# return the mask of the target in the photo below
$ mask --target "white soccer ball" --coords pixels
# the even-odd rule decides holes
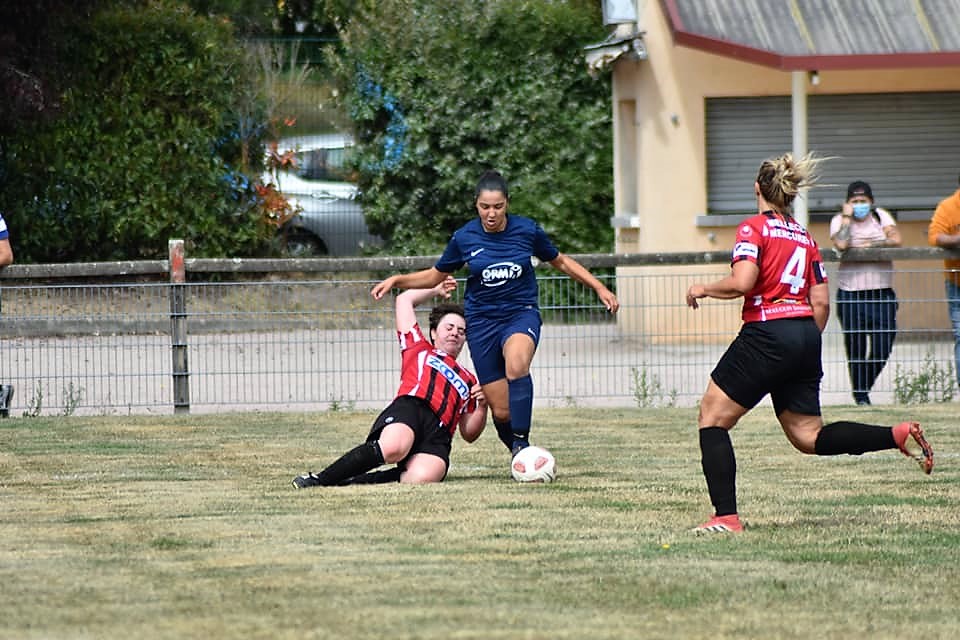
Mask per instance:
[[[548,483],[554,481],[556,474],[556,462],[554,456],[544,448],[535,446],[528,446],[518,452],[513,458],[511,464],[511,472],[514,479],[518,482],[533,482]]]

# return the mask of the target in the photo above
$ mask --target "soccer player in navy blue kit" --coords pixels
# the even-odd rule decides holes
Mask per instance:
[[[823,425],[819,396],[822,374],[821,335],[829,316],[829,290],[818,246],[806,229],[792,218],[791,206],[801,188],[815,184],[815,170],[819,161],[811,157],[796,160],[788,154],[762,162],[754,187],[759,212],[739,225],[733,251],[731,274],[709,284],[692,284],[686,293],[686,303],[697,310],[700,298],[731,299],[742,297],[743,328],[713,370],[700,406],[698,421],[702,468],[715,514],[709,521],[693,530],[698,533],[740,532],[744,529],[738,515],[736,489],[736,461],[729,432],[739,419],[769,394],[779,423],[791,444],[802,453],[820,455],[858,454],[895,448],[917,461],[927,475],[933,469],[933,452],[918,422],[903,422],[891,427],[843,421]]]
[[[512,455],[528,445],[534,394],[530,368],[540,337],[542,323],[538,303],[538,290],[533,259],[548,263],[571,278],[593,289],[606,308],[614,314],[620,307],[614,294],[577,261],[558,250],[539,224],[529,218],[508,214],[509,195],[506,180],[497,171],[487,171],[481,177],[476,188],[475,203],[478,216],[456,231],[435,266],[418,272],[390,276],[375,286],[370,293],[378,300],[395,288],[405,289],[431,287],[465,265],[469,270],[464,301],[467,325],[467,340],[478,378],[492,413],[498,435]]]

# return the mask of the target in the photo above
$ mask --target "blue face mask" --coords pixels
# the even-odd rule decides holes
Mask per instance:
[[[858,220],[862,220],[868,216],[870,212],[871,208],[871,203],[855,203],[852,205],[853,213],[853,217]]]

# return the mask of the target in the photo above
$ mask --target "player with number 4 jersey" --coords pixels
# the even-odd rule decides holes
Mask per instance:
[[[802,188],[813,186],[818,159],[808,156],[796,161],[789,153],[763,162],[754,185],[758,213],[739,226],[729,276],[711,283],[690,285],[686,295],[687,306],[698,309],[702,298],[733,299],[744,296],[742,328],[712,372],[700,406],[698,421],[702,468],[715,515],[693,531],[700,533],[742,532],[743,528],[737,509],[736,478],[737,466],[729,430],[769,393],[777,418],[790,443],[802,453],[826,456],[896,449],[916,460],[928,475],[933,467],[933,452],[917,422],[903,422],[891,427],[844,421],[823,424],[818,393],[822,376],[821,335],[829,316],[828,284],[815,241],[791,213],[792,203]]]
[[[814,284],[825,283],[827,279],[817,244],[803,227],[791,218],[770,210],[753,217],[742,223],[737,232],[737,239],[733,252],[733,262],[744,260],[752,262],[760,269],[754,288],[744,296],[742,316],[744,322],[764,321],[782,318],[810,317],[814,315],[809,298],[810,287]]]

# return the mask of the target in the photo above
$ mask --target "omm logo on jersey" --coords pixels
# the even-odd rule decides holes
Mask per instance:
[[[483,286],[492,287],[498,287],[510,280],[519,278],[522,274],[522,267],[516,263],[510,262],[503,262],[490,265],[482,270],[481,276]]]

